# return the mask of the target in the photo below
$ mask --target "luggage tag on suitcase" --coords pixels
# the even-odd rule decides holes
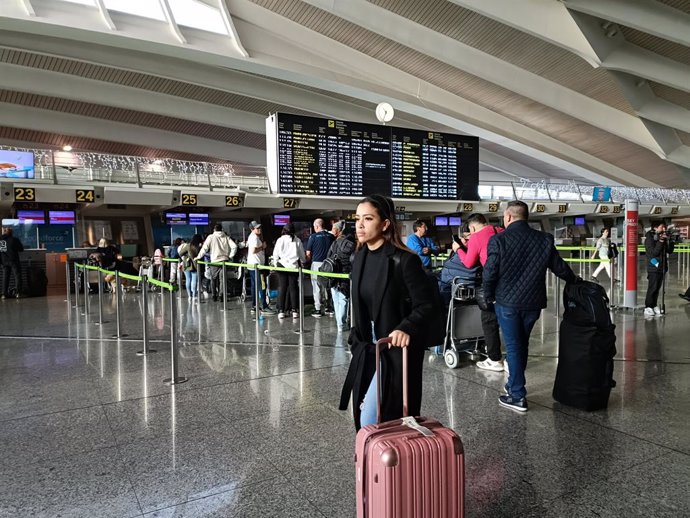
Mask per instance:
[[[433,437],[434,433],[430,430],[419,423],[416,420],[413,416],[407,416],[402,418],[402,425],[407,426],[417,431],[426,437]]]

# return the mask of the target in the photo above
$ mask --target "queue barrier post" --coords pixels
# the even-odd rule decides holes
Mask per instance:
[[[102,302],[103,282],[102,272],[101,272],[100,268],[97,270],[98,274],[98,301],[99,309],[98,307],[99,315],[99,320],[96,325],[103,325],[103,306]]]
[[[299,300],[298,299],[299,311],[299,327],[298,332],[300,336],[300,344],[302,344],[304,332],[304,300],[303,277],[303,268],[301,263],[298,268],[298,283],[299,290],[298,294]],[[316,293],[315,296],[319,296]]]
[[[559,316],[559,312],[561,295],[560,288],[560,281],[561,281],[560,277],[556,276],[555,291],[556,289],[555,300],[555,315],[554,315],[557,319]]]
[[[183,272],[185,275],[185,281],[186,279],[186,275],[191,275],[191,272],[185,272],[183,268],[181,268],[183,262],[179,261],[176,264],[177,271],[178,289],[178,298],[181,300],[184,289],[182,278]]]
[[[192,285],[192,293],[196,295],[196,300],[197,304],[201,304],[201,287],[202,283],[201,270],[201,265],[200,261],[196,261],[196,274],[197,272],[196,286]]]
[[[255,263],[253,271],[249,273],[254,275],[254,294],[255,322],[257,340],[259,336],[261,309],[263,305],[260,300],[260,296],[261,280],[260,270]]]
[[[66,285],[66,301],[70,310],[72,307],[71,287],[70,272],[69,263],[66,259],[65,263]],[[71,311],[68,311],[68,317],[71,317]]]
[[[158,351],[149,348],[148,337],[148,279],[146,275],[142,275],[142,319],[143,329],[142,327],[143,335],[142,334],[143,342],[143,350],[135,352],[137,356],[145,356],[150,353],[154,353]]]
[[[170,333],[171,355],[171,377],[163,380],[163,383],[170,385],[174,385],[184,383],[188,381],[188,378],[179,375],[178,370],[178,365],[179,353],[177,345],[176,322],[177,318],[176,313],[177,308],[175,302],[175,297],[172,289],[169,289],[170,319]]]
[[[224,312],[227,311],[227,275],[226,264],[224,261],[222,264],[222,273],[221,277],[222,283],[223,310]]]
[[[609,269],[610,275],[610,308],[615,308],[614,302],[614,298],[615,280],[614,282],[615,274],[615,258],[609,258],[610,265]]]
[[[75,306],[74,306],[77,311],[79,311],[79,288],[80,290],[79,281],[79,270],[78,263],[74,262],[74,278],[75,300]]]
[[[123,334],[121,329],[122,325],[121,318],[121,299],[122,289],[120,275],[119,271],[115,270],[115,286],[116,294],[115,292],[116,300],[115,298],[116,321],[116,333],[112,338],[119,338],[128,336],[127,334]]]

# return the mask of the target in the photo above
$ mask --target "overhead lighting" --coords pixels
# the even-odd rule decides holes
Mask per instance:
[[[66,145],[62,147],[62,150],[66,152],[69,152],[73,149],[71,145]]]

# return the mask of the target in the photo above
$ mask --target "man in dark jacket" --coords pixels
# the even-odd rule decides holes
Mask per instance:
[[[658,304],[658,298],[663,282],[664,277],[668,269],[668,254],[672,253],[674,249],[673,243],[669,241],[666,231],[666,225],[662,222],[652,222],[652,229],[645,234],[645,250],[647,269],[648,286],[645,301],[645,305],[644,316],[649,317],[662,316],[662,311]]]
[[[328,258],[333,258],[340,266],[340,273],[344,273],[348,274],[352,271],[351,257],[355,250],[355,246],[354,237],[345,233],[346,225],[345,220],[334,223],[332,230],[332,234],[337,238],[330,247],[328,253]],[[347,325],[348,310],[350,294],[350,287],[349,280],[335,280],[330,285],[337,327],[339,332],[343,331]]]
[[[7,227],[2,229],[2,236],[0,239],[0,261],[2,265],[3,272],[2,299],[6,299],[9,295],[10,272],[12,272],[15,282],[16,294],[16,298],[20,298],[22,294],[21,268],[19,255],[24,249],[21,241],[13,236],[13,232],[11,228]]]
[[[505,231],[490,238],[487,251],[488,257],[484,268],[483,283],[486,300],[495,302],[496,315],[504,337],[509,368],[508,382],[505,387],[507,394],[499,397],[500,405],[519,412],[527,412],[525,377],[530,333],[540,314],[541,310],[547,306],[547,298],[545,281],[547,268],[567,282],[576,280],[576,276],[559,255],[551,235],[531,228],[528,223],[528,209],[526,203],[519,201],[510,201],[504,213]]]

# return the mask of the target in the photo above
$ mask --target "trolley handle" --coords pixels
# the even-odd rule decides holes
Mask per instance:
[[[384,346],[391,347],[392,338],[387,337],[378,340],[375,347],[376,351],[376,374],[377,391],[377,425],[381,423],[381,386],[380,365],[381,357],[380,359],[381,350]],[[408,354],[407,347],[402,347],[402,352],[403,358],[402,367],[403,371],[402,376],[403,402],[403,417],[408,417],[408,369],[407,371]]]

